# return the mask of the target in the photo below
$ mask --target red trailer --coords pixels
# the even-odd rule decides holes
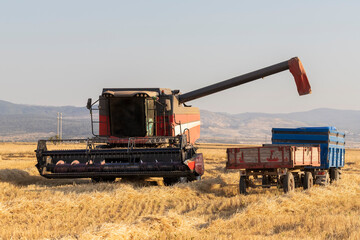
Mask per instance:
[[[268,188],[272,186],[282,187],[285,193],[292,191],[297,187],[303,186],[306,189],[311,188],[313,184],[313,174],[312,167],[320,167],[320,146],[302,146],[280,145],[265,145],[261,147],[231,148],[227,148],[227,155],[228,159],[226,165],[226,169],[240,169],[240,174],[239,189],[241,194],[246,194],[246,187],[259,187]]]

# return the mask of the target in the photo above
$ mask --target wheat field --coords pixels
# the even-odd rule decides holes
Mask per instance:
[[[204,144],[198,145],[199,151],[204,153],[206,172],[200,182],[180,183],[170,187],[163,186],[161,179],[151,179],[147,181],[125,182],[118,180],[114,183],[91,183],[89,179],[69,180],[51,180],[40,177],[34,166],[36,162],[34,152],[36,143],[0,143],[0,239],[290,239],[360,239],[360,150],[346,149],[346,164],[340,181],[326,187],[316,186],[310,190],[305,191],[299,188],[293,193],[284,195],[281,189],[251,189],[248,196],[238,195],[238,171],[225,171],[226,145]]]

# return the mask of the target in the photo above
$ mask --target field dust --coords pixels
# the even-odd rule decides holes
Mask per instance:
[[[0,239],[290,239],[360,239],[360,150],[346,149],[346,164],[340,181],[326,187],[316,186],[307,192],[300,188],[291,194],[283,194],[282,189],[251,189],[248,196],[238,195],[239,172],[225,170],[226,150],[227,145],[203,144],[199,145],[199,152],[204,153],[206,173],[200,182],[180,183],[170,187],[163,186],[161,179],[132,182],[118,180],[114,183],[91,183],[89,179],[71,180],[51,180],[40,177],[34,166],[36,162],[34,151],[36,143],[0,143]]]

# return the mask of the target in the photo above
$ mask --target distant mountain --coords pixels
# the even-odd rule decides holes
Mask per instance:
[[[283,114],[251,113],[230,114],[226,113],[217,113],[204,110],[201,111],[201,138],[197,141],[202,142],[243,143],[256,143],[258,144],[271,142],[271,129],[274,127],[296,127],[319,126],[334,126],[346,133],[346,138],[347,146],[355,146],[360,147],[360,111],[328,109],[323,108],[304,112],[287,113]],[[63,112],[63,138],[84,138],[91,137],[91,126],[89,112],[85,107],[80,107],[66,106],[62,107],[38,106],[19,104],[15,104],[0,100],[0,141],[35,141],[42,138],[48,138],[56,134],[57,124],[57,112]]]
[[[20,104],[16,104],[0,100],[0,141],[35,141],[39,139],[46,139],[56,135],[57,127],[57,113],[60,112],[63,114],[63,136],[67,138],[82,138],[91,136],[91,128],[89,112],[85,107],[81,107],[65,106],[61,107],[45,106],[39,106]]]
[[[49,115],[57,114],[57,112],[61,112],[65,115],[70,116],[82,116],[86,115],[87,116],[89,115],[89,111],[85,107],[63,106],[59,107],[49,106],[40,106],[21,104],[16,104],[1,100],[0,101],[0,115],[8,115],[23,114],[46,115],[51,116]]]
[[[201,137],[200,141],[205,142],[253,143],[271,143],[271,129],[274,127],[306,127],[329,126],[335,126],[337,129],[346,133],[346,141],[348,146],[360,146],[360,111],[328,109],[324,108],[303,112],[288,113],[282,114],[250,113],[233,114],[223,113],[217,113],[201,110]]]

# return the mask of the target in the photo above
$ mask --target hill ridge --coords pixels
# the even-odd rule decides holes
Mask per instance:
[[[240,113],[234,114],[222,112],[213,112],[206,110],[201,110],[201,137],[198,142],[242,143],[269,143],[271,140],[271,128],[276,127],[296,127],[319,126],[334,126],[347,134],[346,141],[349,146],[360,146],[360,110],[348,110],[325,108],[318,108],[316,109],[300,112],[284,113],[272,113],[250,112]],[[57,124],[57,112],[63,112],[63,134],[64,138],[84,138],[91,137],[91,126],[89,112],[86,107],[64,106],[45,106],[22,104],[17,104],[0,100],[0,141],[35,141],[41,138],[48,138],[56,134]]]

